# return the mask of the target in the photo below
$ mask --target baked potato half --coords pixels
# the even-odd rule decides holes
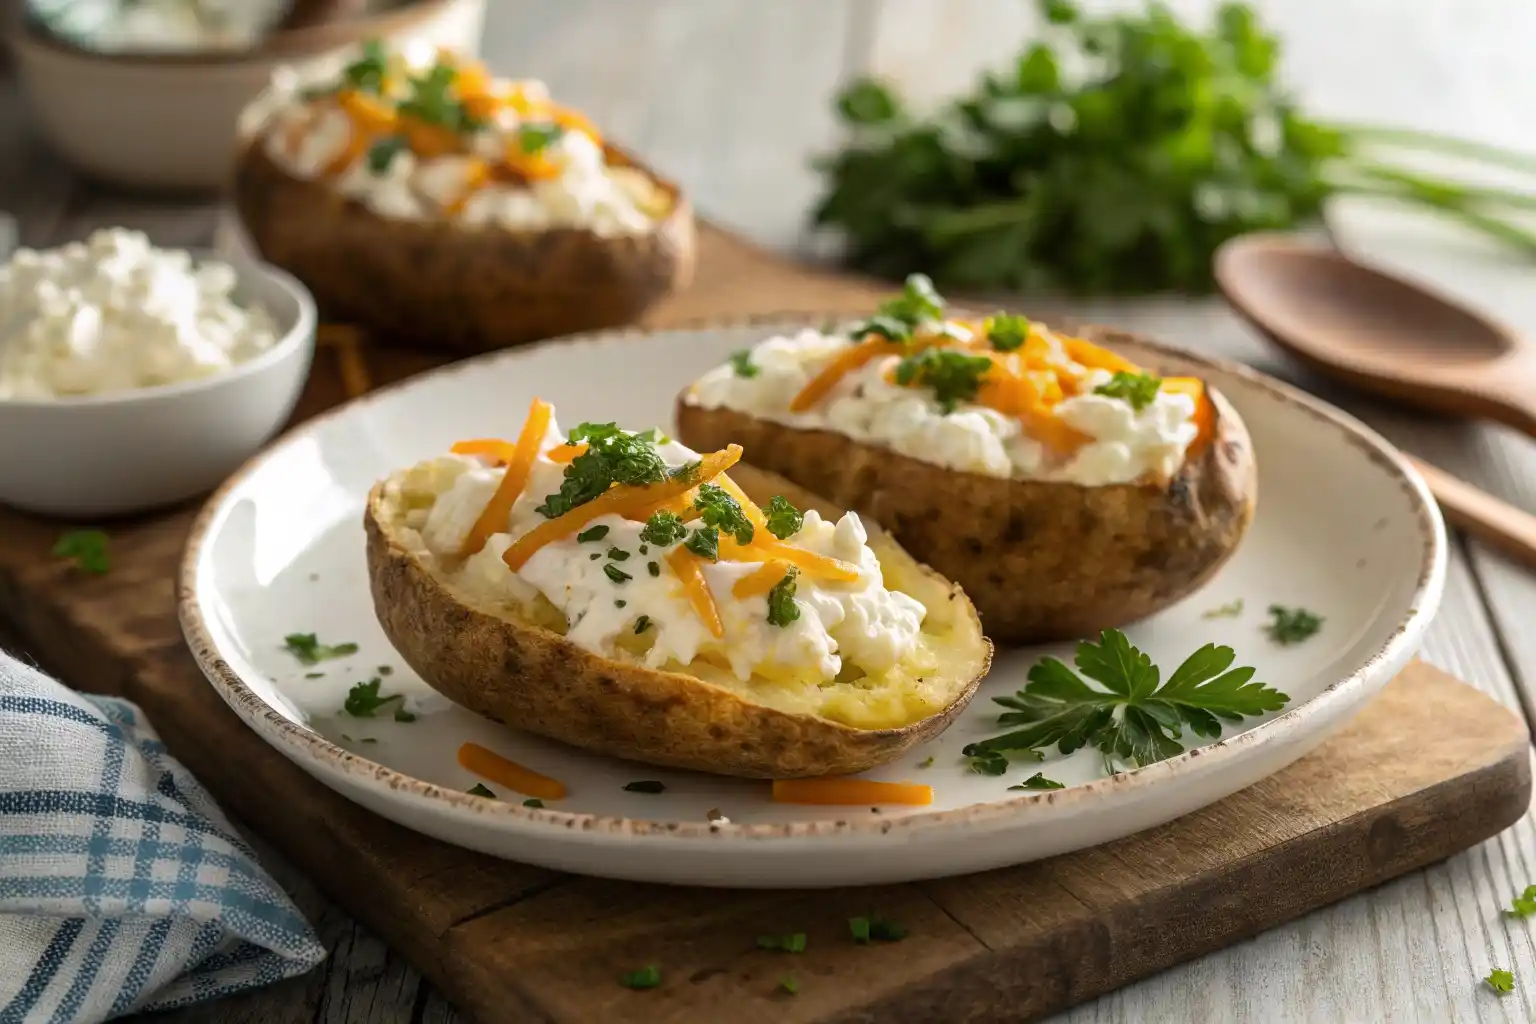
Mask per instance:
[[[877,528],[869,528],[869,545],[876,553],[888,586],[918,599],[927,610],[922,632],[933,655],[926,666],[903,678],[826,683],[819,689],[820,708],[757,677],[744,683],[720,672],[707,679],[686,672],[649,669],[636,661],[599,656],[567,640],[557,622],[537,621],[455,584],[448,569],[425,551],[406,524],[408,512],[396,489],[383,480],[371,490],[365,516],[368,570],[377,618],[400,655],[427,683],[457,703],[495,721],[601,753],[654,764],[733,776],[782,779],[854,773],[887,763],[911,747],[942,732],[968,703],[990,664],[991,646],[982,636],[976,612],[962,590],[915,560]],[[830,517],[837,510],[787,481],[742,463],[730,471],[738,487],[765,505],[774,494]],[[861,686],[883,700],[892,695],[875,691],[892,685],[906,687],[899,702],[922,713],[892,727],[864,728],[839,719],[860,718]]]
[[[691,279],[695,257],[695,228],[690,205],[678,188],[602,138],[579,114],[539,96],[527,99],[533,84],[495,80],[469,62],[441,63],[416,77],[408,70],[380,72],[384,80],[407,81],[397,94],[368,91],[369,57],[363,56],[327,92],[261,98],[246,119],[233,171],[232,198],[241,224],[263,258],[289,271],[311,290],[325,319],[353,325],[380,339],[474,354],[552,336],[633,322],[653,304]],[[429,94],[424,85],[438,71],[453,84]],[[623,223],[604,211],[623,206]],[[520,132],[539,150],[525,153]],[[382,68],[398,57],[383,54]]]
[[[1198,589],[1232,555],[1254,515],[1257,480],[1252,442],[1236,411],[1215,388],[1201,387],[1199,434],[1170,474],[1096,485],[954,469],[827,426],[796,424],[794,414],[773,418],[720,404],[700,403],[696,385],[684,390],[676,404],[677,437],[690,447],[706,449],[729,440],[743,445],[757,464],[884,526],[910,554],[963,587],[978,609],[986,635],[996,643],[1010,645],[1077,639],[1149,616]],[[1089,329],[1083,340],[1113,349],[1131,336],[1104,329]]]

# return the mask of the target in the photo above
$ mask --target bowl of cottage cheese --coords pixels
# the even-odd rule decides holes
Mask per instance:
[[[276,268],[255,261],[216,259],[210,254],[156,247],[140,232],[116,228],[94,232],[88,239],[49,250],[18,249],[0,267],[0,437],[35,439],[47,448],[44,459],[28,444],[0,445],[0,502],[42,514],[70,517],[118,515],[168,505],[207,492],[249,457],[287,421],[303,387],[314,351],[316,316],[313,299],[300,283]]]

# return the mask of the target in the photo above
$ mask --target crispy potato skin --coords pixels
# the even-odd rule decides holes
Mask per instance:
[[[1226,398],[1211,389],[1217,412],[1216,438],[1166,485],[1117,485],[1100,487],[1000,478],[951,470],[859,442],[834,432],[798,429],[724,409],[704,409],[679,398],[676,413],[678,439],[696,450],[711,450],[729,441],[742,445],[748,459],[841,506],[857,510],[885,527],[911,555],[964,587],[980,613],[983,629],[994,644],[1013,645],[1078,639],[1149,616],[1196,590],[1220,568],[1234,550],[1253,517],[1257,482],[1251,438]],[[1089,339],[1113,345],[1113,332]]]
[[[603,238],[584,230],[560,229],[543,232],[514,232],[495,227],[469,228],[444,220],[401,220],[382,217],[325,185],[293,177],[271,160],[258,139],[244,144],[235,166],[233,194],[240,220],[264,259],[288,270],[312,290],[324,319],[356,325],[377,338],[468,353],[488,351],[571,332],[621,325],[638,319],[647,308],[691,279],[695,256],[694,220],[687,200],[670,185],[677,202],[670,214],[646,235]]]
[[[381,504],[382,483],[372,490],[365,515],[368,569],[376,614],[387,636],[405,661],[428,683],[455,702],[492,720],[605,754],[666,766],[752,778],[794,778],[853,773],[889,762],[914,745],[943,731],[966,706],[990,664],[991,651],[976,625],[977,643],[984,645],[979,670],[950,705],[936,715],[901,729],[863,730],[811,715],[797,715],[750,703],[733,692],[684,674],[657,671],[593,655],[550,631],[479,610],[461,601],[392,535]],[[829,508],[786,482],[741,465],[731,476],[755,498],[780,492],[805,507]],[[945,584],[957,601],[966,602],[960,588]],[[974,607],[963,605],[974,625]]]

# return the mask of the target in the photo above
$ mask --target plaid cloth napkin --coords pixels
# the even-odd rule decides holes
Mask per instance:
[[[109,698],[83,696],[0,652],[0,1024],[99,1022],[133,1011],[167,1009],[221,996],[307,972],[326,956],[313,931],[198,783],[169,754],[132,703]]]

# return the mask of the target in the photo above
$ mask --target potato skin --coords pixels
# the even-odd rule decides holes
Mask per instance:
[[[244,144],[234,168],[233,197],[242,224],[263,258],[293,273],[314,293],[323,319],[355,325],[380,339],[465,353],[485,352],[560,334],[627,324],[639,318],[650,306],[691,279],[695,256],[694,220],[687,200],[668,184],[677,201],[672,211],[647,235],[604,238],[585,230],[564,228],[541,232],[515,232],[496,227],[470,228],[444,220],[402,220],[382,217],[320,183],[294,177],[269,158],[258,136]]]
[[[913,556],[963,587],[978,609],[986,635],[996,644],[1013,645],[1079,639],[1150,616],[1199,588],[1230,557],[1252,519],[1258,482],[1250,437],[1228,400],[1211,388],[1217,416],[1215,438],[1165,486],[1127,484],[1098,487],[1002,478],[950,470],[828,431],[798,429],[725,409],[704,409],[679,398],[676,411],[678,439],[696,450],[711,450],[729,441],[742,445],[747,459],[880,524]],[[1115,332],[1083,331],[1085,337],[1113,348]]]
[[[600,753],[660,765],[750,778],[795,778],[854,773],[889,762],[909,748],[943,731],[966,706],[989,667],[992,648],[981,638],[975,612],[957,586],[945,584],[969,615],[979,646],[979,669],[951,704],[936,715],[900,729],[863,730],[811,715],[797,715],[750,703],[729,690],[683,674],[657,671],[593,655],[553,632],[476,609],[458,599],[392,535],[382,506],[382,482],[371,491],[365,515],[368,571],[376,615],[392,645],[425,682],[459,704],[492,720]],[[731,475],[750,495],[781,493],[805,507],[828,507],[786,482],[738,465]]]

